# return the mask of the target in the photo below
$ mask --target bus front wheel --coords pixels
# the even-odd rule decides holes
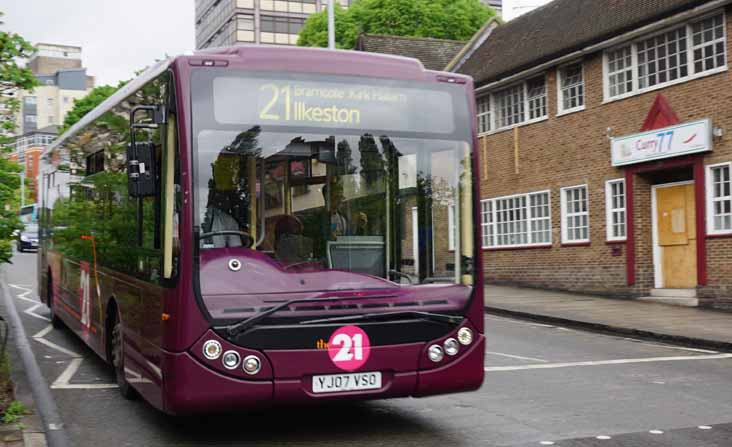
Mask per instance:
[[[54,308],[53,283],[50,270],[49,269],[48,277],[46,295],[46,303],[49,309],[50,313],[50,317],[52,325],[55,329],[61,329],[65,326],[63,322],[56,312]]]
[[[136,394],[134,389],[127,380],[125,375],[124,358],[123,327],[119,317],[116,317],[114,323],[112,331],[112,361],[115,371],[116,379],[121,395],[126,399],[134,399]]]

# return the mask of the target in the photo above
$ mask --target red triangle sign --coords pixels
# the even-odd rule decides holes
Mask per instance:
[[[658,129],[681,123],[680,120],[666,99],[662,94],[658,94],[645,120],[641,131],[646,131]]]

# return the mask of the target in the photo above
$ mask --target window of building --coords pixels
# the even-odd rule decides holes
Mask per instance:
[[[316,11],[316,0],[260,0],[260,9],[264,11],[271,11],[295,13],[299,13],[310,14]]]
[[[69,102],[70,100],[71,99],[67,96],[64,96],[63,99],[63,101],[65,104]]]
[[[486,96],[479,98],[479,105],[483,121],[479,126],[480,132],[487,132],[496,129],[506,128],[524,123],[542,119],[547,116],[547,93],[545,76],[543,75],[518,84],[508,87]]]
[[[54,105],[54,98],[47,98],[47,104],[50,108],[51,107]]]
[[[628,45],[605,52],[605,97],[611,99],[642,92],[650,89],[702,75],[709,74],[726,67],[725,28],[724,30],[725,17],[722,12],[713,16],[687,24],[653,36],[639,40]]]
[[[37,116],[35,115],[25,115],[25,122],[30,123],[36,123],[37,121]]]
[[[483,133],[487,132],[491,130],[491,124],[492,120],[491,113],[491,103],[490,96],[486,95],[477,99],[477,109],[478,129],[478,133]]]
[[[237,8],[254,9],[254,0],[237,0],[236,4]]]
[[[261,30],[260,39],[262,43],[288,44],[292,45],[296,45],[298,35],[304,24],[305,19],[288,17],[261,16],[260,22]]]
[[[641,89],[675,80],[688,75],[687,60],[687,45],[685,28],[681,28],[641,41],[637,43],[638,67],[638,87]]]
[[[481,205],[481,219],[483,246],[487,248],[514,247],[542,245],[551,244],[551,218],[550,195],[548,191],[484,200]]]
[[[576,243],[589,242],[589,209],[587,187],[586,185],[561,188],[561,197],[562,239],[562,243]]]
[[[29,106],[38,104],[37,103],[37,99],[36,96],[25,96],[24,99],[24,104]]]
[[[619,179],[606,182],[606,217],[607,241],[623,241],[627,239],[626,208],[626,202],[625,179]]]
[[[693,54],[694,68],[695,72],[701,72],[725,66],[726,62],[725,51],[725,41],[724,18],[724,14],[719,15],[694,23],[691,28],[692,34]]]
[[[707,173],[707,215],[708,234],[732,234],[732,182],[731,178],[732,170],[732,163],[725,163],[719,165],[709,166]]]
[[[533,120],[547,116],[547,105],[546,84],[544,76],[527,81],[526,85],[528,102],[529,120]]]
[[[524,85],[520,84],[503,90],[495,94],[495,100],[498,107],[498,127],[506,127],[523,122],[525,118],[524,107]]]
[[[236,16],[236,40],[240,42],[255,42],[255,25],[254,16],[250,15],[243,15],[241,14]]]
[[[607,64],[609,91],[609,96],[612,97],[622,95],[633,90],[633,79],[632,60],[631,47],[629,46],[613,51],[607,53]]]
[[[566,112],[583,109],[584,105],[584,88],[583,69],[582,64],[575,64],[560,68],[558,71],[559,75],[559,108],[560,112]]]

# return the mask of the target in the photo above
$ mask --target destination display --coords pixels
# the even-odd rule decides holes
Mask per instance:
[[[449,134],[455,130],[453,106],[453,95],[443,90],[408,88],[397,88],[388,86],[331,82],[282,80],[242,77],[219,77],[214,80],[214,113],[216,121],[222,124],[270,125],[351,129],[375,129],[389,131],[427,132]]]

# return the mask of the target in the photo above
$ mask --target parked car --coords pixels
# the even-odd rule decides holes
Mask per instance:
[[[35,224],[28,224],[24,229],[19,232],[17,242],[17,247],[18,251],[23,252],[27,250],[38,250],[38,226]]]

